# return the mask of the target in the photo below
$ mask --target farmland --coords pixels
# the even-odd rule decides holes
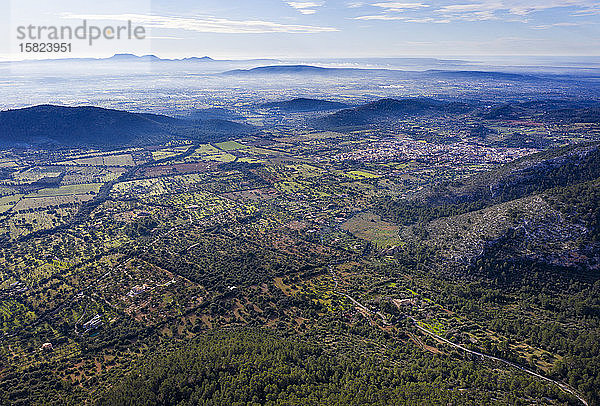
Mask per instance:
[[[439,185],[456,188],[516,160],[525,159],[542,150],[530,142],[517,144],[505,134],[517,126],[534,139],[540,130],[525,123],[487,122],[495,133],[483,142],[473,142],[463,129],[417,118],[401,122],[394,132],[384,129],[324,131],[296,128],[267,131],[220,142],[189,142],[110,151],[71,150],[38,160],[26,151],[14,151],[7,157],[0,201],[0,276],[0,377],[0,403],[29,399],[43,404],[41,393],[52,393],[73,403],[88,402],[97,395],[106,394],[132,370],[158,354],[178,350],[219,332],[233,332],[267,329],[277,335],[295,337],[320,346],[328,358],[369,359],[374,369],[392,374],[390,367],[414,368],[415,376],[426,373],[412,362],[417,359],[443,375],[464,374],[437,389],[441,398],[457,396],[460,402],[497,399],[504,404],[531,404],[543,398],[548,404],[577,403],[577,394],[595,395],[581,371],[571,363],[578,356],[565,344],[578,328],[596,326],[595,304],[573,293],[598,289],[594,279],[560,279],[561,290],[548,284],[534,296],[510,272],[511,266],[521,266],[523,278],[539,282],[547,269],[526,261],[543,260],[555,266],[578,262],[593,242],[576,239],[590,232],[583,223],[571,219],[557,196],[539,193],[465,209],[460,206],[431,214],[417,205],[405,208],[402,202],[421,202],[441,190],[445,199],[451,193]],[[548,381],[498,362],[476,362],[446,341],[566,383],[574,392],[566,391]],[[398,206],[418,219],[412,222],[394,221]],[[498,378],[483,389],[477,377],[489,374]],[[417,126],[438,132],[436,137],[420,137]],[[585,319],[568,309],[572,300],[577,302]],[[575,126],[567,143],[584,136]],[[504,263],[495,259],[512,257],[523,262]],[[586,341],[578,344],[582,354],[590,349]],[[505,239],[514,243],[493,251]],[[554,294],[560,304],[551,305],[548,298]],[[593,368],[594,360],[580,361]],[[551,137],[545,146],[559,141]]]

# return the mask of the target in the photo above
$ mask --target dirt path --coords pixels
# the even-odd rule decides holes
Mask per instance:
[[[588,406],[587,402],[575,389],[564,383],[546,377],[512,362],[493,356],[469,349],[465,347],[450,341],[418,325],[417,321],[414,318],[410,317],[417,329],[422,332],[433,337],[438,340],[463,351],[486,359],[492,360],[517,369],[521,371],[555,385],[564,392],[565,392],[577,398],[583,405]],[[338,290],[338,283],[337,276],[334,269],[334,265],[330,265],[330,271],[335,283],[334,292],[348,298],[355,306],[371,315],[378,315],[386,324],[388,323],[383,314],[371,310],[349,295]]]
[[[455,348],[459,349],[465,352],[484,358],[499,362],[506,365],[520,370],[521,371],[546,381],[547,382],[552,383],[559,387],[561,390],[574,396],[586,406],[588,406],[588,402],[571,387],[565,384],[546,377],[537,373],[512,362],[493,356],[481,353],[452,342],[418,325],[416,320],[412,317],[410,318],[414,323],[415,327],[424,333]]]

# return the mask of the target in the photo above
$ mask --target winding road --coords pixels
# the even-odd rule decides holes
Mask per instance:
[[[447,339],[436,334],[418,325],[417,320],[412,317],[408,317],[413,322],[415,327],[420,331],[446,344],[470,354],[478,356],[482,358],[491,360],[517,369],[530,375],[555,385],[564,392],[576,397],[583,405],[588,406],[587,401],[573,388],[566,384],[544,376],[507,360],[469,349],[461,345],[452,342]],[[338,280],[332,264],[329,268],[335,284],[334,292],[346,297],[356,306],[367,313],[375,315],[379,315],[386,324],[389,324],[381,312],[374,312],[354,298],[347,294],[338,290]]]
[[[556,385],[563,391],[570,394],[578,399],[583,405],[588,406],[588,402],[571,387],[565,384],[542,375],[507,360],[472,350],[458,344],[452,342],[420,326],[414,318],[410,317],[410,318],[414,323],[415,327],[424,333],[455,348],[459,349],[465,352],[487,359],[495,361],[520,370],[521,371],[541,379],[545,381]]]

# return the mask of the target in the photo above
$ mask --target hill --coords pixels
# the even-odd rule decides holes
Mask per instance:
[[[50,105],[40,105],[31,107],[0,112],[0,143],[7,146],[23,145],[71,146],[115,147],[150,144],[176,138],[190,138],[204,140],[219,140],[250,131],[250,127],[240,124],[222,120],[186,121],[162,115],[138,113],[95,107],[69,107]]]
[[[405,99],[383,99],[357,107],[343,110],[321,118],[314,120],[313,123],[316,127],[327,128],[358,126],[371,124],[384,120],[397,119],[405,117],[432,113],[455,112],[465,111],[469,108],[464,104],[445,102],[427,98],[407,98]]]
[[[304,98],[296,98],[286,101],[265,103],[260,106],[263,108],[276,109],[287,112],[300,112],[323,111],[344,109],[349,107],[348,104],[323,100]]]
[[[326,68],[307,65],[275,65],[273,66],[264,66],[248,69],[238,69],[224,72],[225,75],[238,75],[275,74],[314,74],[316,73],[321,74],[328,73],[337,69]]]
[[[256,404],[320,405],[329,404],[347,405],[430,404],[508,404],[505,399],[510,397],[506,390],[494,392],[494,396],[475,386],[471,387],[463,383],[477,378],[483,371],[465,363],[455,369],[457,378],[451,378],[438,385],[426,384],[433,372],[446,373],[450,367],[447,357],[437,357],[433,360],[415,352],[405,354],[407,358],[420,360],[411,369],[399,368],[372,355],[359,353],[356,348],[340,353],[328,351],[318,345],[293,337],[283,337],[267,330],[251,329],[233,330],[207,334],[183,347],[176,348],[168,354],[158,353],[150,356],[130,374],[98,397],[97,405],[119,405],[156,404],[182,405],[191,404],[246,404],[250,398]],[[509,381],[511,389],[525,387],[524,383],[517,378],[499,377],[497,373],[486,371],[486,382]],[[460,391],[455,389],[460,386],[468,386]]]
[[[470,79],[491,80],[514,81],[528,81],[537,80],[537,77],[529,75],[525,75],[517,73],[512,73],[488,71],[463,70],[459,71],[443,70],[429,70],[424,72],[424,76],[432,76],[437,78],[458,79]]]
[[[596,143],[586,143],[578,145],[555,149],[518,159],[495,170],[475,175],[461,182],[446,182],[435,185],[406,200],[383,199],[378,206],[380,214],[402,224],[410,224],[477,210],[496,204],[543,192],[552,188],[572,185],[593,180],[600,176],[600,145]]]
[[[598,224],[600,183],[597,179],[579,185],[554,188],[545,192],[489,206],[483,209],[431,220],[401,228],[400,240],[425,247],[436,256],[435,263],[447,273],[457,272],[461,266],[471,266],[482,258],[494,258],[500,261],[527,261],[545,266],[545,272],[554,271],[550,267],[574,268],[579,271],[572,273],[579,279],[588,278],[588,270],[597,269],[599,228]],[[480,276],[479,270],[470,270]]]
[[[600,181],[596,148],[573,148],[554,151],[554,156],[541,154],[530,161],[523,160],[516,166],[506,166],[507,173],[495,171],[472,180],[492,179],[498,175],[507,192],[502,199],[491,199],[485,196],[475,197],[475,202],[486,203],[480,210],[448,211],[438,218],[420,217],[421,223],[400,227],[398,238],[404,244],[388,251],[406,266],[422,267],[430,284],[439,288],[437,298],[452,311],[459,311],[470,319],[516,341],[528,342],[540,348],[549,349],[563,358],[551,372],[569,382],[574,382],[590,404],[599,404],[597,371],[600,361],[597,350],[598,334],[597,324],[600,316],[600,243]],[[458,338],[462,334],[455,330],[452,334]],[[540,187],[534,187],[537,178]],[[433,208],[453,207],[440,205]]]
[[[589,101],[569,102],[557,100],[542,100],[540,101],[519,102],[505,103],[494,106],[480,112],[482,118],[496,120],[529,120],[555,122],[559,121],[569,123],[595,123],[600,122],[600,104],[594,101],[590,102]]]
[[[347,77],[363,78],[367,75],[371,76],[400,78],[401,77],[421,77],[421,73],[417,72],[388,69],[349,68],[331,67],[323,67],[308,65],[269,65],[246,69],[239,69],[223,72],[224,75],[237,75],[250,76],[273,75],[282,75],[303,76],[310,75],[331,77],[332,76],[338,77],[342,76]]]

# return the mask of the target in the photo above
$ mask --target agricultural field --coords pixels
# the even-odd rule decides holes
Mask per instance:
[[[358,237],[373,243],[380,248],[388,248],[391,246],[398,245],[402,243],[399,233],[399,227],[394,224],[382,220],[379,216],[372,213],[360,213],[345,222],[341,227]]]
[[[60,196],[81,195],[88,194],[92,195],[97,193],[99,189],[102,184],[98,183],[91,183],[89,184],[85,184],[63,185],[57,188],[45,188],[37,190],[23,197],[26,198],[38,198],[56,196]]]
[[[112,166],[121,167],[133,166],[134,162],[133,158],[131,154],[116,154],[114,155],[103,155],[90,157],[80,158],[76,158],[69,161],[64,162],[65,165],[90,166],[95,166],[108,167]]]
[[[160,160],[164,159],[171,158],[184,152],[188,150],[189,146],[180,146],[177,147],[162,148],[152,152],[152,158],[155,160]]]
[[[193,153],[185,158],[183,162],[213,161],[218,162],[231,162],[236,160],[236,157],[210,144],[203,144],[196,147]]]
[[[248,147],[236,141],[225,141],[227,142],[216,143],[215,146],[220,149],[224,151],[229,151],[243,149]]]
[[[550,284],[549,269],[570,264],[593,264],[592,205],[575,213],[564,208],[577,196],[594,196],[595,182],[581,190],[560,192],[565,185],[546,179],[547,190],[528,187],[489,196],[489,183],[478,189],[481,176],[538,152],[540,146],[514,144],[506,134],[515,129],[498,122],[487,122],[494,132],[481,143],[467,142],[470,134],[417,119],[401,122],[402,131],[359,129],[327,131],[282,128],[226,141],[173,143],[116,151],[74,151],[55,154],[53,164],[11,165],[26,156],[2,155],[8,171],[0,201],[0,377],[0,404],[27,397],[43,403],[31,388],[47,388],[75,405],[108,393],[156,353],[177,351],[217,332],[268,330],[274,334],[306,340],[328,356],[368,357],[373,366],[395,374],[408,368],[423,382],[424,365],[431,365],[442,376],[460,376],[443,391],[464,394],[475,403],[490,394],[475,384],[481,376],[496,376],[490,391],[505,404],[577,404],[576,394],[592,394],[574,360],[595,366],[587,341],[580,341],[577,352],[564,343],[580,328],[595,326],[597,303],[576,291],[596,292],[594,276],[578,279],[573,267],[559,275],[560,290]],[[514,123],[533,140],[541,129]],[[420,129],[427,127],[438,135],[423,135]],[[564,391],[555,381],[577,389]],[[534,295],[527,286],[543,286]],[[397,382],[413,382],[405,375]],[[462,204],[467,195],[472,206]]]

